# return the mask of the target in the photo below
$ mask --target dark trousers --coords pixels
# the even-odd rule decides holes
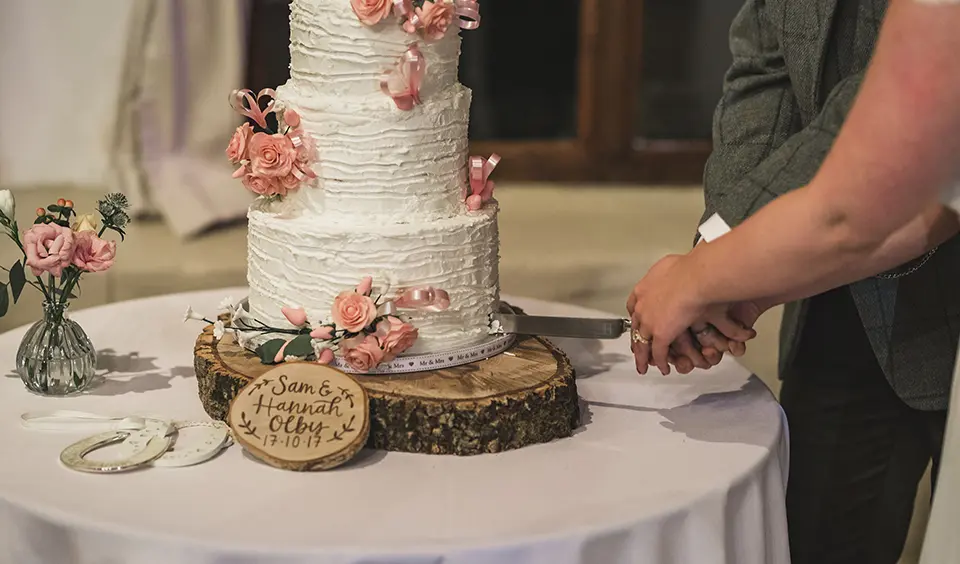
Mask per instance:
[[[815,298],[811,303],[795,362],[783,375],[781,401],[790,425],[790,476],[787,492],[787,515],[793,564],[896,564],[904,546],[919,482],[931,458],[937,471],[947,412],[925,412],[910,408],[897,397],[884,376],[867,339],[848,288],[841,288]]]

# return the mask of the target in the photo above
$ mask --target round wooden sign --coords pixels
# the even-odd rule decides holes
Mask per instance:
[[[254,379],[239,392],[231,405],[228,418],[236,440],[255,457],[275,467],[299,471],[331,469],[352,459],[366,443],[370,431],[369,402],[365,389],[352,377],[332,368],[314,363],[295,362],[283,364]]]

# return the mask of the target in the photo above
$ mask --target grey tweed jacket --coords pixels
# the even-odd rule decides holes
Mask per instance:
[[[713,135],[714,149],[705,169],[705,219],[716,212],[734,226],[778,196],[809,182],[828,152],[853,101],[870,58],[887,4],[886,0],[747,0],[731,26],[730,39],[733,62],[725,78],[723,97],[714,116]],[[960,331],[960,237],[946,243],[916,271],[898,278],[872,277],[849,286],[871,345],[893,389],[910,406],[924,410],[946,409]],[[787,305],[781,327],[780,373],[792,363],[803,326],[807,301]],[[902,266],[899,273],[911,270],[911,265]]]

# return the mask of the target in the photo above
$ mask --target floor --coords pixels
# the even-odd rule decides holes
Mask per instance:
[[[635,282],[664,254],[688,251],[703,207],[701,187],[572,186],[527,184],[519,185],[498,184],[497,197],[501,204],[501,286],[503,293],[578,304],[618,315],[623,313],[626,297]],[[246,250],[244,225],[224,229],[191,241],[178,241],[162,223],[146,221],[132,224],[114,267],[106,273],[87,277],[74,309],[158,294],[245,284]],[[769,311],[758,323],[759,338],[750,343],[743,364],[755,372],[776,393],[777,334],[780,309]],[[62,197],[73,199],[79,212],[92,211],[99,192],[65,188],[16,191],[20,221],[26,223],[30,211]],[[0,332],[35,320],[40,305],[35,291],[25,295],[0,322]],[[917,518],[901,563],[916,562],[929,489],[923,489],[918,497]],[[17,257],[13,245],[0,246],[0,264],[11,264]]]

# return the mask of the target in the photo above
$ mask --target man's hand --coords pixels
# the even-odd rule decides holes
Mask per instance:
[[[651,363],[656,365],[664,375],[669,373],[671,361],[677,364],[679,372],[688,372],[697,366],[707,368],[712,361],[720,362],[716,354],[710,354],[710,362],[693,343],[689,327],[699,327],[698,341],[701,337],[720,353],[720,348],[741,355],[745,349],[737,346],[732,350],[730,346],[713,333],[718,332],[728,340],[744,342],[755,337],[755,332],[730,317],[733,308],[728,305],[712,306],[698,301],[693,274],[685,271],[684,256],[670,255],[660,260],[635,287],[627,302],[627,309],[631,316],[633,328],[631,340],[638,372],[644,375]],[[742,306],[736,314],[753,323],[759,314],[756,308]],[[716,328],[703,331],[712,326]]]

